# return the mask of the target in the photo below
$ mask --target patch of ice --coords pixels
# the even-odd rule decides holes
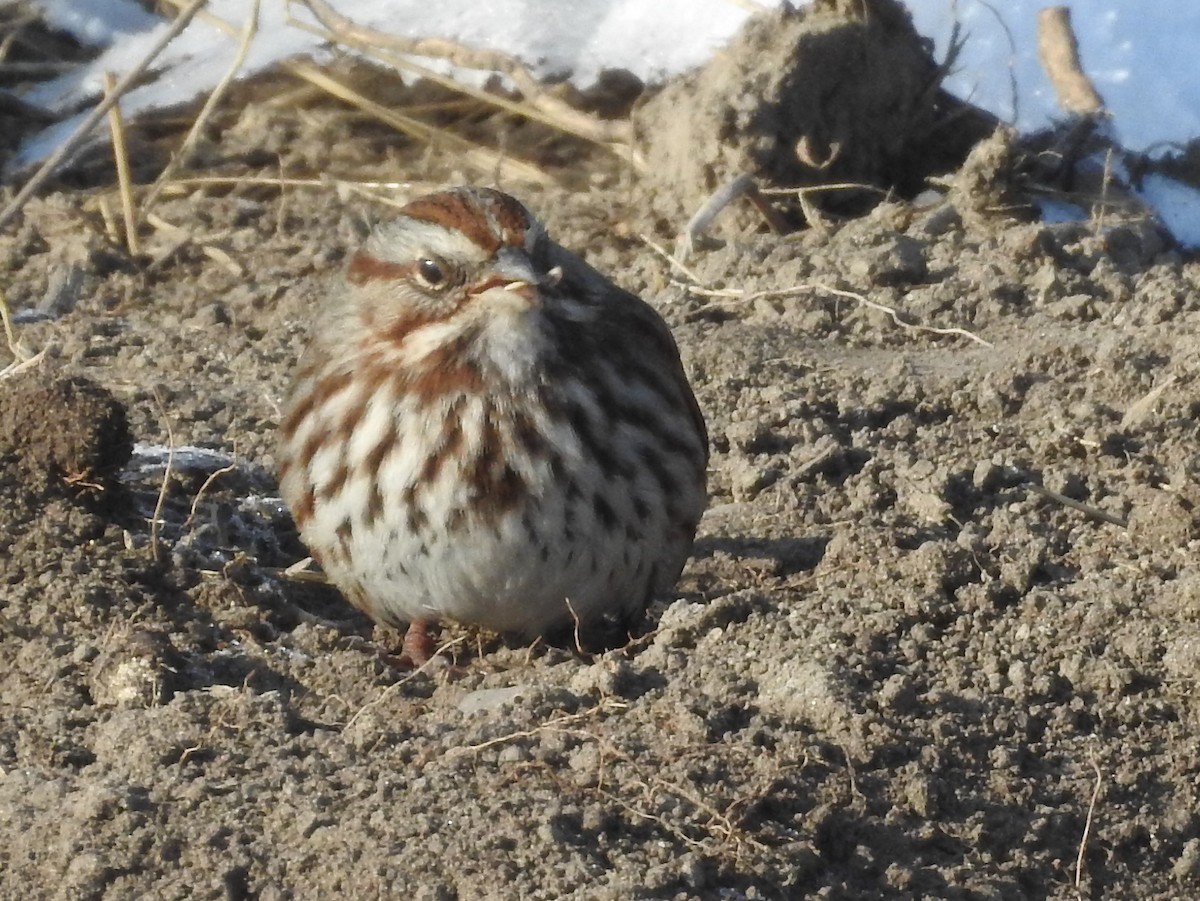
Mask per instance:
[[[1200,246],[1200,191],[1167,176],[1151,172],[1143,178],[1139,194],[1158,214],[1169,232],[1183,244],[1194,247]]]

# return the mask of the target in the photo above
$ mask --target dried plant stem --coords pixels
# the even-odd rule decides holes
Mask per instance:
[[[125,240],[126,246],[130,254],[135,256],[140,253],[140,244],[138,238],[138,219],[131,186],[131,179],[124,125],[119,106],[115,103],[108,112],[114,157],[122,206]],[[105,73],[104,80],[105,97],[110,96],[115,88],[115,79],[112,73]]]
[[[791,197],[803,194],[810,194],[840,191],[864,191],[886,196],[887,191],[879,186],[865,183],[849,182],[840,182],[782,188],[759,188],[760,193],[766,196],[774,196]]]
[[[0,321],[2,321],[8,348],[15,361],[22,362],[28,358],[16,337],[12,322],[11,312],[4,294],[0,290]]]
[[[530,729],[513,732],[473,745],[452,748],[445,756],[449,759],[467,754],[473,754],[485,749],[508,743],[520,739],[533,737],[544,731],[569,731],[567,727],[591,718],[601,717],[609,713],[625,711],[629,706],[626,702],[609,697],[601,699],[598,704],[577,713],[560,715],[537,725]]]
[[[46,352],[46,348],[33,355],[29,354],[16,336],[13,326],[11,312],[4,293],[0,290],[0,322],[2,322],[8,348],[13,358],[12,362],[0,370],[0,380],[13,376],[21,372],[38,365]]]
[[[378,696],[363,704],[342,727],[343,732],[351,728],[361,715],[385,701],[390,695],[412,681],[432,667],[436,661],[441,661],[444,653],[463,643],[463,638],[459,637],[450,640],[444,643],[436,649],[430,658],[398,681],[386,687]]]
[[[1083,503],[1060,493],[1031,482],[1028,487],[1038,494],[1061,505],[1077,510],[1094,519],[1124,528],[1128,527],[1127,520],[1094,506]]]
[[[230,463],[210,473],[196,495],[191,506],[188,517],[184,524],[184,531],[190,529],[196,518],[199,506],[205,494],[213,483],[220,477],[237,469],[236,448],[235,444],[234,458]]]
[[[152,558],[156,563],[160,561],[159,525],[173,468],[176,444],[172,420],[156,387],[153,394],[166,428],[168,440],[168,454],[163,476],[152,517],[150,538]]]
[[[583,649],[581,642],[581,622],[569,597],[565,600],[573,623],[573,638],[576,651],[581,657],[588,656]]]
[[[149,210],[177,171],[186,166],[203,129],[243,66],[251,43],[257,31],[260,7],[260,0],[253,0],[250,11],[243,26],[238,47],[234,58],[226,72],[206,100],[180,147],[158,177],[143,200],[143,211]]]
[[[1074,885],[1077,891],[1081,888],[1083,879],[1086,850],[1094,822],[1095,811],[1101,792],[1103,784],[1103,776],[1099,766],[1094,757],[1090,760],[1095,774],[1095,781],[1086,817],[1084,828],[1079,847],[1076,864]]]
[[[191,0],[142,60],[121,78],[106,97],[85,117],[71,134],[44,162],[0,214],[0,229],[7,226],[42,185],[77,149],[106,114],[142,75],[163,49],[181,33],[208,0]]]
[[[645,234],[638,233],[638,237],[644,244],[661,257],[672,267],[676,269],[697,286],[703,287],[707,285],[695,271],[689,268],[677,255],[669,253],[664,247]]]
[[[484,171],[499,171],[502,176],[542,184],[552,184],[554,179],[538,167],[506,157],[495,151],[376,103],[307,61],[285,60],[280,64],[280,68],[359,109],[376,119],[415,139],[427,142],[439,140],[453,151],[464,155],[467,162]],[[231,36],[237,35],[238,30],[226,20],[204,11],[200,19]],[[352,38],[357,27],[326,5],[321,8],[333,24],[350,23]],[[441,56],[434,47],[426,47],[426,55]],[[482,98],[497,106],[496,98],[485,93]],[[184,0],[165,0],[178,9]],[[313,30],[310,26],[293,21],[294,26]],[[335,30],[323,22],[330,33],[337,37]],[[460,84],[451,83],[456,90],[464,90]],[[366,35],[379,34],[366,29]],[[523,114],[530,115],[530,110],[522,110]],[[450,42],[434,42],[451,46]]]
[[[0,380],[14,376],[29,369],[37,367],[45,356],[48,348],[44,348],[37,353],[20,362],[13,362],[0,371]]]
[[[206,256],[223,267],[233,275],[240,278],[246,275],[245,267],[236,260],[228,253],[215,245],[199,241],[189,232],[183,228],[165,220],[153,213],[144,213],[144,218],[147,223],[171,236],[177,243],[167,255],[184,244],[194,242]],[[154,263],[158,262],[164,257],[159,257]]]
[[[25,28],[36,23],[39,18],[35,15],[24,15],[5,24],[5,28],[8,32],[0,43],[0,62],[5,62],[13,45]],[[11,66],[15,64],[7,64]]]
[[[900,318],[899,312],[895,308],[873,301],[858,293],[825,286],[821,289],[836,296],[854,300],[864,306],[885,314],[899,327],[905,329],[926,332],[931,334],[964,337],[985,347],[993,347],[992,343],[965,329],[958,327],[939,327],[927,326],[906,322]]]
[[[601,144],[628,144],[632,139],[632,127],[628,121],[602,121],[577,110],[564,101],[544,91],[537,79],[515,57],[493,50],[469,47],[449,40],[436,38],[411,38],[390,34],[362,26],[343,16],[324,0],[301,0],[333,38],[340,42],[373,52],[380,48],[418,56],[441,58],[458,67],[499,72],[511,79],[528,103],[518,104],[460,83],[434,72],[414,62],[388,55],[387,61],[415,72],[453,90],[473,96],[488,103],[543,122],[558,129]]]
[[[553,183],[553,179],[539,168],[511,158],[461,137],[399,113],[371,100],[314,65],[306,62],[294,61],[285,65],[285,69],[295,75],[306,80],[401,132],[419,140],[431,143],[439,141],[455,152],[460,153],[476,167],[486,170],[497,170],[507,177],[543,184]]]
[[[965,329],[957,327],[935,327],[905,322],[895,308],[871,300],[861,294],[818,283],[812,283],[777,289],[772,289],[749,293],[736,289],[706,289],[690,285],[681,286],[691,293],[700,296],[728,298],[744,301],[751,301],[766,298],[780,298],[813,292],[821,292],[853,300],[863,306],[886,314],[900,328],[940,335],[964,337],[985,347],[993,347],[992,343]]]

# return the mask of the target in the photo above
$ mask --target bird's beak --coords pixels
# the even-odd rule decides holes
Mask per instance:
[[[538,273],[528,255],[518,249],[506,247],[500,249],[497,253],[495,261],[481,280],[471,287],[469,294],[478,295],[496,288],[511,292],[523,298],[532,305],[539,299],[539,288],[552,287],[562,278],[562,271],[557,267],[544,275]]]

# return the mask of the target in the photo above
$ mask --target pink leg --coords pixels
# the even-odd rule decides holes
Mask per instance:
[[[413,621],[409,626],[404,637],[401,648],[401,659],[409,662],[415,667],[420,667],[429,661],[435,654],[437,647],[435,642],[428,632],[428,623],[424,621]]]

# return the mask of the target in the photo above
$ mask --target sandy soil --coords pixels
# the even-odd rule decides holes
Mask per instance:
[[[240,184],[165,197],[155,211],[191,237],[155,230],[136,259],[108,239],[90,191],[62,187],[33,202],[0,242],[0,279],[26,350],[46,352],[39,366],[0,383],[0,897],[83,898],[1115,898],[1170,899],[1200,895],[1200,597],[1197,373],[1200,369],[1200,266],[1144,220],[1041,224],[984,193],[1005,153],[980,154],[951,189],[781,237],[752,226],[699,247],[684,276],[638,236],[668,244],[680,223],[653,211],[645,187],[600,152],[518,127],[514,134],[568,187],[505,184],[543,214],[556,238],[655,303],[675,331],[712,434],[711,504],[676,596],[654,608],[639,639],[601,654],[444,629],[458,666],[402,672],[380,657],[398,641],[353,612],[331,588],[283,576],[304,553],[276,496],[272,449],[281,398],[312,312],[366,219],[389,209],[349,190]],[[221,125],[203,172],[243,177],[329,172],[430,186],[484,177],[342,112],[253,102]]]

